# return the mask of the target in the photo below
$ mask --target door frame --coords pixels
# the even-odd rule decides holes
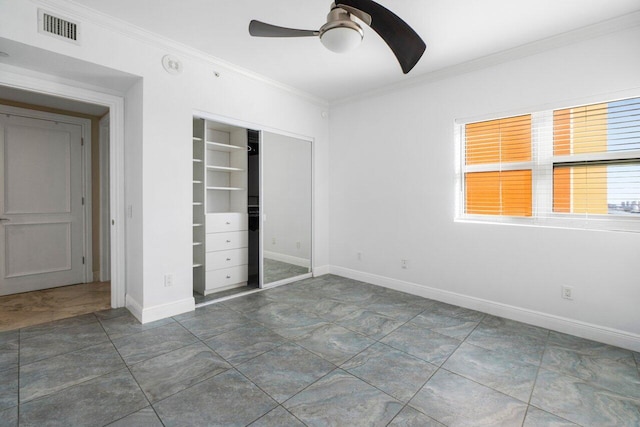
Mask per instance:
[[[110,120],[110,174],[110,192],[111,228],[110,232],[111,252],[111,307],[116,308],[125,306],[126,282],[125,235],[125,185],[124,162],[124,97],[82,87],[78,87],[32,75],[19,74],[8,68],[0,67],[0,84],[5,86],[104,106],[109,108]]]
[[[91,120],[83,118],[42,111],[4,105],[0,104],[0,114],[38,120],[69,124],[80,127],[82,140],[81,153],[82,160],[81,165],[81,172],[82,180],[81,184],[82,196],[84,200],[82,207],[82,218],[83,222],[82,227],[83,255],[84,259],[83,270],[83,283],[93,282],[92,254],[92,224],[91,161]]]
[[[109,112],[100,119],[99,124],[99,185],[100,191],[99,234],[100,238],[99,243],[99,251],[100,263],[99,280],[102,282],[110,280],[111,266],[109,249],[110,245],[110,213],[109,204],[110,200],[109,193],[110,184],[109,169],[109,151],[110,147],[109,126],[110,121]]]

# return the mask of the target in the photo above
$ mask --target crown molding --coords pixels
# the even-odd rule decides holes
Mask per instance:
[[[30,0],[35,4],[43,8],[58,12],[69,18],[81,22],[88,22],[157,48],[170,51],[185,56],[209,66],[215,67],[216,71],[226,70],[239,74],[251,79],[270,86],[322,107],[330,106],[328,100],[316,96],[291,86],[269,78],[179,42],[136,26],[130,23],[79,4],[71,0]]]
[[[523,58],[561,47],[577,43],[609,34],[623,31],[640,26],[640,10],[631,13],[536,41],[513,48],[488,55],[469,61],[419,75],[401,82],[388,85],[359,94],[329,101],[331,107],[350,103],[390,93],[398,90],[426,84],[483,69],[511,61]]]
[[[640,26],[640,10],[594,24],[478,58],[462,63],[418,75],[412,78],[347,97],[331,100],[322,98],[236,65],[227,61],[158,34],[143,29],[127,22],[79,4],[71,0],[30,0],[41,7],[49,8],[81,22],[89,22],[125,36],[158,48],[171,51],[198,61],[208,66],[214,66],[218,72],[222,68],[278,89],[322,107],[333,107],[383,95],[395,91],[430,83],[479,70],[594,38]]]

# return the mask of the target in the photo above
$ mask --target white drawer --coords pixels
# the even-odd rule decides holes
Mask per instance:
[[[224,251],[232,249],[246,248],[248,245],[248,231],[236,231],[238,232],[218,233],[214,233],[206,234],[206,252],[219,251]]]
[[[215,214],[206,214],[206,232],[209,233],[225,232],[246,230],[248,229],[247,214],[241,213],[215,213]]]
[[[246,264],[248,264],[248,251],[247,247],[242,249],[237,249],[225,251],[220,251],[210,252],[206,254],[206,269],[207,271],[225,268]]]
[[[223,269],[206,272],[206,291],[219,288],[231,287],[237,284],[246,282],[248,278],[248,265],[242,265]]]

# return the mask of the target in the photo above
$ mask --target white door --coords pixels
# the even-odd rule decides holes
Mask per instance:
[[[84,282],[83,203],[81,126],[15,116],[1,116],[0,121],[0,252],[0,295],[5,295]]]

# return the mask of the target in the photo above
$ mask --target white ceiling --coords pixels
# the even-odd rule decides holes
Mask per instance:
[[[178,1],[162,0],[72,0],[75,4],[92,9],[192,47],[236,65],[329,101],[351,96],[496,53],[640,10],[639,0],[396,0],[378,0],[381,4],[396,13],[417,31],[427,44],[427,50],[419,63],[409,75],[403,75],[395,58],[384,42],[370,28],[365,28],[365,39],[359,48],[347,54],[337,54],[327,51],[316,38],[284,39],[252,38],[248,33],[249,20],[256,19],[281,26],[305,29],[318,29],[325,21],[332,0],[184,0]]]

